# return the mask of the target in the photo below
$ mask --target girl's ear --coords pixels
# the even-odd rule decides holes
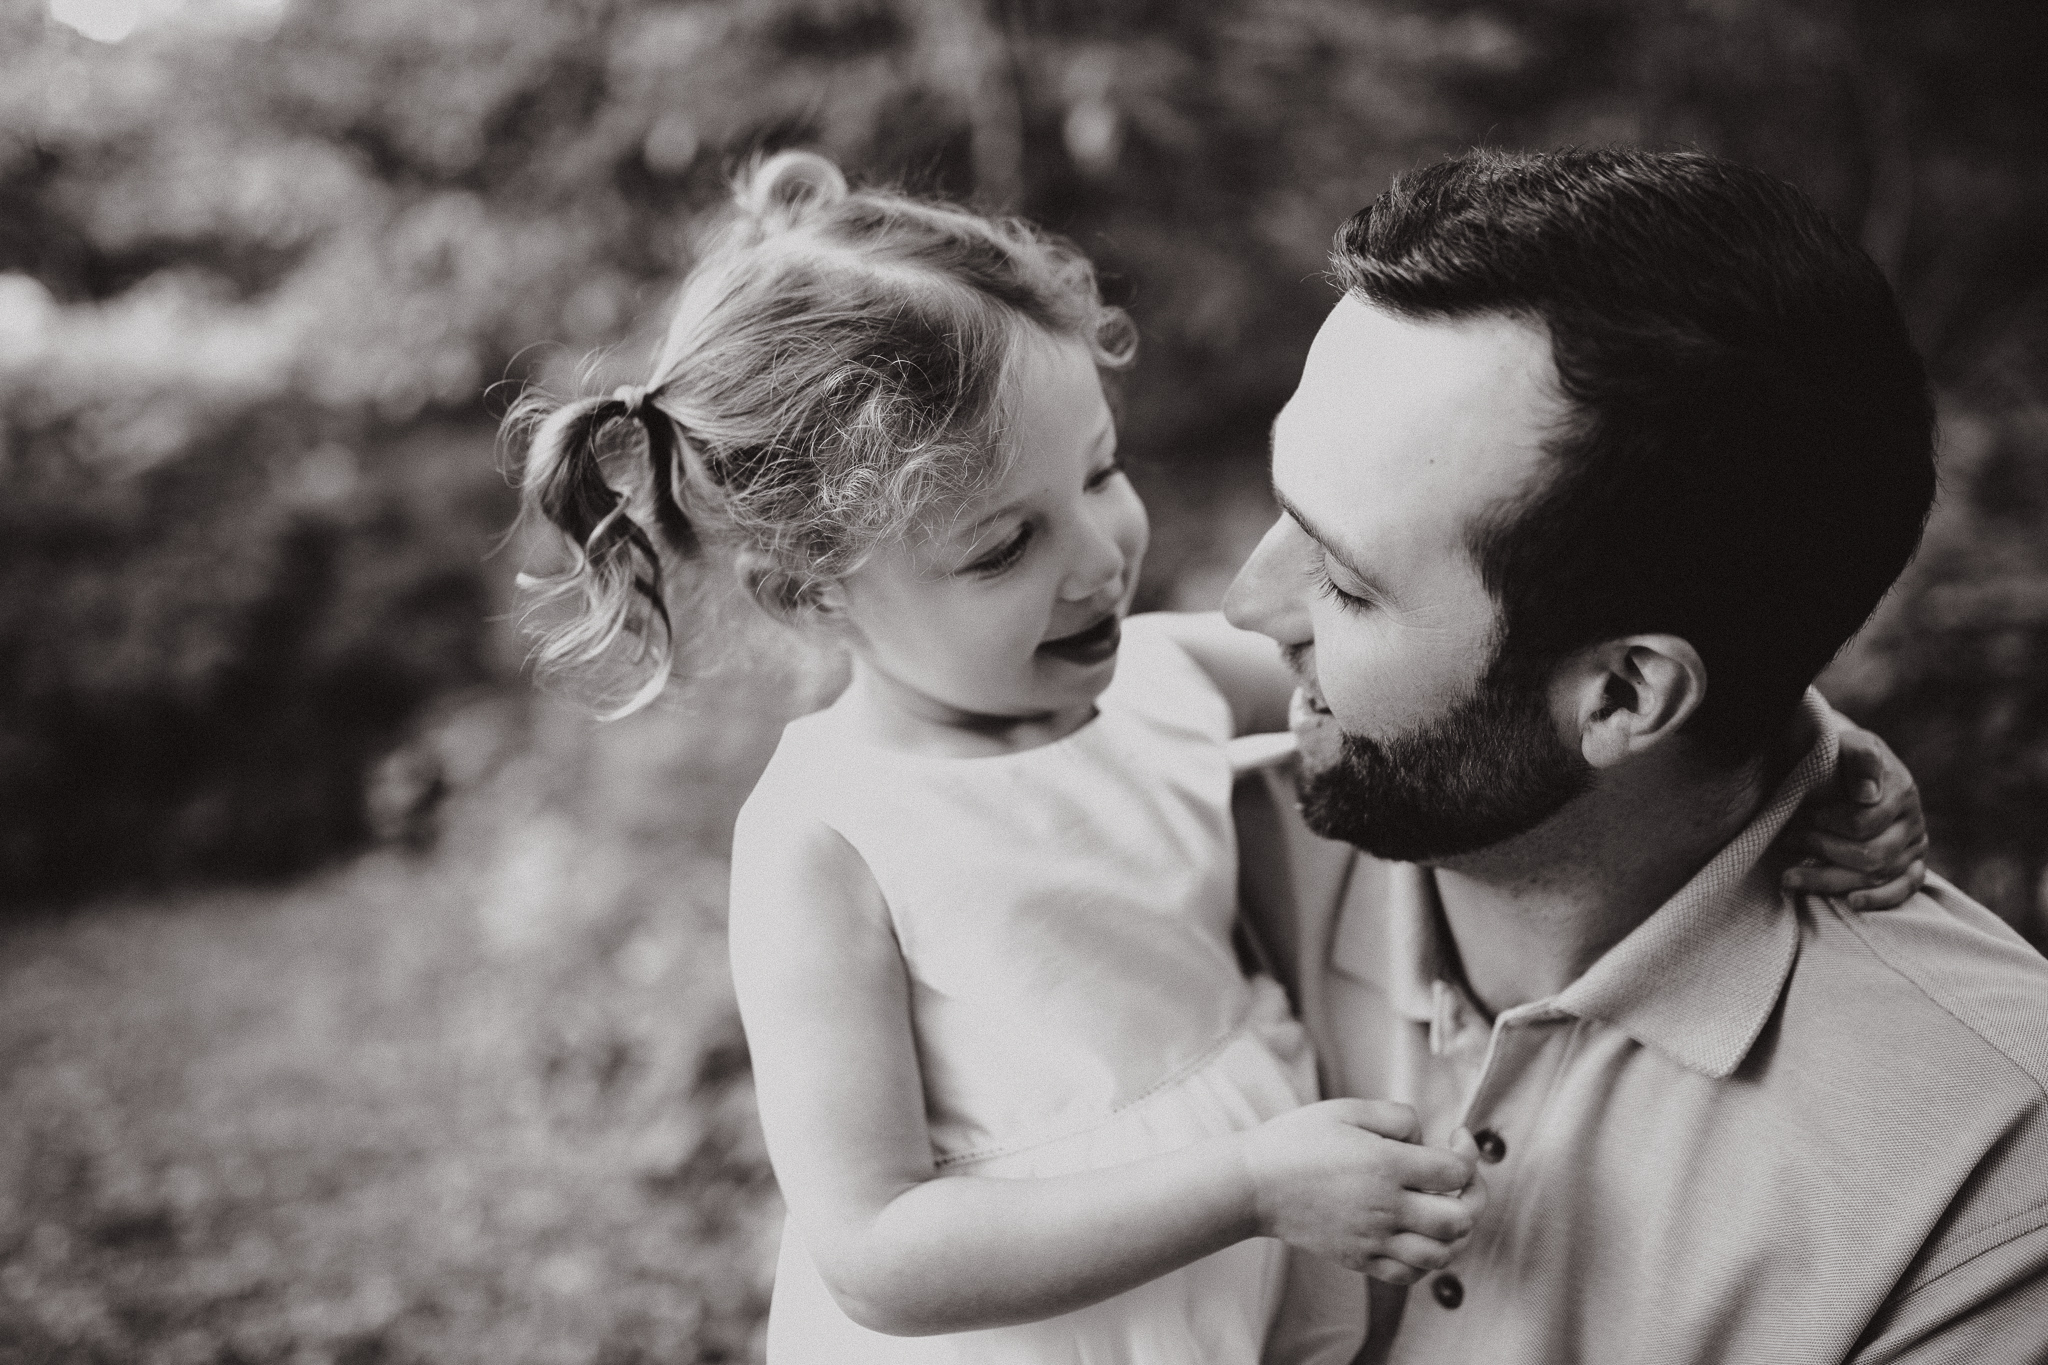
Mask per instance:
[[[735,567],[741,584],[757,604],[772,617],[792,626],[835,622],[844,616],[844,593],[837,583],[819,581],[789,571],[758,550],[746,549],[736,554]]]

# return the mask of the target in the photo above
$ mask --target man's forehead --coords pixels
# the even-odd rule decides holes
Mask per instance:
[[[1310,351],[1299,387],[1274,424],[1274,480],[1279,491],[1351,548],[1416,553],[1459,541],[1473,516],[1526,486],[1541,463],[1546,442],[1569,411],[1559,391],[1547,333],[1539,324],[1499,314],[1453,319],[1408,319],[1347,296],[1330,314]]]

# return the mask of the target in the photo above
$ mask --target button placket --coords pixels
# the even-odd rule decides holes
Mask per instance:
[[[1495,1020],[1482,1066],[1463,1111],[1460,1124],[1475,1134],[1484,1129],[1499,1133],[1498,1123],[1486,1121],[1506,1109],[1516,1093],[1527,1094],[1531,1070],[1536,1067],[1549,1041],[1549,1029],[1572,1021],[1566,1014],[1532,1011],[1526,1014],[1513,1010]],[[1547,1080],[1537,1086],[1536,1104],[1539,1109],[1549,1086]]]
[[[1490,1315],[1470,1295],[1483,1292],[1493,1279],[1496,1233],[1515,1196],[1514,1179],[1502,1165],[1510,1152],[1509,1132],[1536,1131],[1555,1079],[1560,1027],[1567,1033],[1574,1022],[1569,1015],[1540,1009],[1518,1015],[1511,1013],[1495,1020],[1487,1038],[1484,1059],[1462,1115],[1490,1184],[1491,1204],[1455,1268],[1431,1277],[1427,1283],[1432,1302],[1448,1316],[1440,1320],[1456,1334],[1444,1342],[1465,1342],[1466,1334],[1482,1330]]]

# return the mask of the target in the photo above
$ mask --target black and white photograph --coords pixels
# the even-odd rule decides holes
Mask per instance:
[[[2048,1365],[2048,8],[2031,0],[0,0],[0,1365]]]

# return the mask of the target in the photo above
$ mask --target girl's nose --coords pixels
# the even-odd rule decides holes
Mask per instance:
[[[1228,621],[1239,628],[1264,633],[1284,646],[1313,642],[1313,629],[1305,597],[1307,578],[1300,563],[1306,538],[1289,518],[1282,516],[1270,527],[1227,590],[1222,608]]]
[[[1083,528],[1075,556],[1062,586],[1062,598],[1077,602],[1104,596],[1121,596],[1128,562],[1125,549],[1109,527],[1091,526]]]

